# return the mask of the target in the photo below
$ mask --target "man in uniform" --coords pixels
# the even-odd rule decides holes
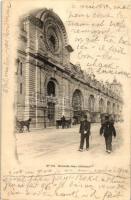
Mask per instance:
[[[110,120],[109,121],[109,116],[105,116],[105,120],[102,124],[100,130],[100,135],[104,135],[105,138],[106,150],[107,153],[111,153],[112,149],[112,136],[116,137],[116,131],[114,125],[114,121]]]
[[[89,143],[90,129],[90,123],[87,119],[87,115],[84,116],[84,121],[83,119],[80,123],[80,128],[79,133],[81,134],[80,145],[79,151],[83,151],[84,142],[86,139],[86,149],[88,152],[89,148]]]

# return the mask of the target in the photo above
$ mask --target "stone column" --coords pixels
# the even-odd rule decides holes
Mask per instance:
[[[26,119],[30,117],[32,118],[32,123],[34,127],[35,120],[34,122],[35,115],[34,111],[34,107],[32,107],[32,96],[34,97],[35,95],[35,69],[36,65],[35,60],[31,55],[31,53],[34,54],[35,52],[35,45],[36,39],[35,41],[36,35],[35,37],[36,32],[36,28],[35,25],[32,24],[29,19],[26,19],[25,26],[26,24],[27,38],[27,45],[25,50],[26,52],[25,72],[25,113],[24,115]],[[33,101],[34,105],[35,103],[35,101],[34,103]],[[34,99],[33,100],[34,101]]]

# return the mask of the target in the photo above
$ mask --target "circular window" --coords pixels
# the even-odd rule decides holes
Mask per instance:
[[[52,52],[54,52],[58,51],[59,47],[59,41],[56,31],[51,28],[49,28],[47,32],[47,42],[48,46]]]
[[[62,41],[61,37],[61,33],[57,25],[47,22],[50,24],[46,24],[48,25],[44,27],[46,27],[45,30],[45,36],[47,48],[53,53],[55,54],[59,53]]]

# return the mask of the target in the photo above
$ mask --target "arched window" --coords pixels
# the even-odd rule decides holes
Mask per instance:
[[[108,100],[107,102],[107,112],[108,114],[111,113],[111,104]]]
[[[82,108],[82,95],[80,90],[75,90],[74,94],[73,92],[72,105],[74,110],[80,111]]]
[[[99,109],[100,113],[103,113],[104,111],[104,100],[101,98],[99,102]]]
[[[89,102],[89,110],[90,112],[94,112],[95,108],[95,99],[93,95],[90,95],[89,100],[88,104]]]
[[[73,118],[75,119],[75,123],[79,123],[81,118],[82,112],[82,103],[83,105],[82,101],[83,99],[81,91],[78,89],[76,89],[73,94],[72,98],[72,102],[73,114]]]
[[[49,81],[47,85],[47,92],[48,96],[55,96],[56,95],[55,88],[55,83],[53,81]]]

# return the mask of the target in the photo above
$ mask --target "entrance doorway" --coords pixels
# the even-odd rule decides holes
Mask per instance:
[[[73,117],[75,121],[76,124],[80,122],[80,120],[82,113],[82,96],[81,91],[77,89],[73,94],[72,102],[73,112]]]
[[[47,113],[48,121],[48,126],[54,126],[55,124],[55,103],[49,102],[48,103],[48,115]]]
[[[90,116],[91,120],[91,122],[95,122],[96,120],[95,106],[95,99],[93,95],[90,95],[88,103],[89,107]]]
[[[48,100],[47,105],[47,125],[50,126],[54,126],[55,124],[55,106],[54,99],[56,95],[56,86],[53,80],[50,80],[47,85],[47,96]]]

